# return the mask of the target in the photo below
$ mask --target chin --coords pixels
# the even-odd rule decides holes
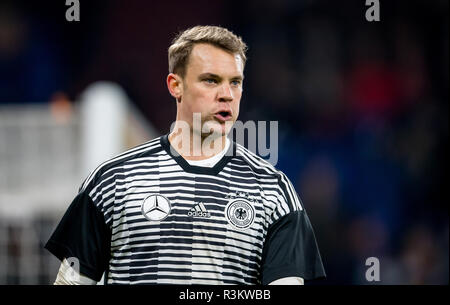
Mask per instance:
[[[211,124],[208,123],[204,126],[204,130],[210,130],[210,132],[204,133],[202,133],[203,136],[216,138],[217,137],[221,137],[227,135],[227,133],[226,126],[215,122]]]

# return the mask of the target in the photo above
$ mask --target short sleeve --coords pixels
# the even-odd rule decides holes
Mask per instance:
[[[324,278],[326,276],[312,226],[305,210],[301,209],[287,214],[277,220],[269,227],[263,250],[261,278],[262,285],[266,285],[275,280],[280,278],[292,276],[301,277],[306,281],[308,280]]]
[[[103,272],[107,269],[110,255],[110,249],[111,231],[106,224],[103,213],[96,207],[89,195],[84,192],[80,192],[73,201],[45,246],[45,248],[62,261],[64,258],[73,257],[79,260],[80,264],[80,273],[96,281],[100,281]]]

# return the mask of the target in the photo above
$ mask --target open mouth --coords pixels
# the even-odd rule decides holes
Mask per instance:
[[[213,116],[220,121],[227,121],[231,119],[232,117],[231,113],[227,111],[221,111],[217,113]]]

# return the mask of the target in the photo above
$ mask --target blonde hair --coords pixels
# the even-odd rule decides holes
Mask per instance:
[[[179,33],[174,39],[168,50],[169,73],[175,73],[183,77],[185,76],[186,69],[189,57],[194,45],[197,43],[205,43],[213,45],[234,54],[238,54],[241,58],[244,66],[246,61],[246,55],[247,47],[241,37],[237,36],[227,29],[217,26],[196,26]]]

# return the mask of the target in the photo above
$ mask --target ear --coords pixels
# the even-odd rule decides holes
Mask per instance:
[[[168,89],[171,95],[179,102],[181,101],[181,97],[183,93],[182,79],[179,75],[172,73],[170,73],[167,77],[167,81],[166,79]]]

